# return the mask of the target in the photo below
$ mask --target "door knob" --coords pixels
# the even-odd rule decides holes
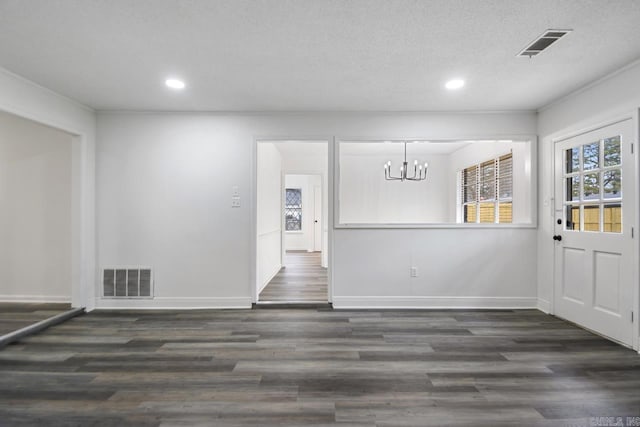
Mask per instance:
[[[554,235],[553,238],[553,240],[557,241],[561,241],[562,240],[562,236],[560,235]]]

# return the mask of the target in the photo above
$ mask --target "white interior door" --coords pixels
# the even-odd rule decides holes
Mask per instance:
[[[322,201],[321,186],[315,184],[314,189],[314,222],[313,226],[314,242],[314,251],[318,252],[322,251]]]
[[[632,227],[635,222],[635,164],[632,152],[633,130],[631,119],[555,143],[555,267],[554,312],[559,316],[630,346],[632,345],[635,253],[632,237]]]

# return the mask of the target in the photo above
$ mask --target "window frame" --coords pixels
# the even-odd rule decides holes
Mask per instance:
[[[509,152],[467,167],[459,171],[458,185],[457,190],[460,196],[459,208],[461,215],[458,215],[458,222],[466,224],[495,224],[497,225],[512,224],[513,212],[513,152]],[[501,162],[508,160],[510,162],[511,194],[509,197],[501,197],[500,184],[501,178]],[[473,185],[475,185],[475,197],[470,201],[466,202],[466,188],[470,186],[466,184],[466,171],[475,169],[475,180]],[[492,165],[493,169],[493,177],[490,179],[489,186],[492,190],[492,197],[482,199],[482,193],[485,186],[485,168]],[[509,222],[500,222],[500,205],[506,203],[511,203],[511,213]],[[493,222],[482,221],[482,212],[481,205],[493,204]],[[474,206],[475,212],[475,222],[467,221],[466,211],[470,206]]]
[[[536,229],[538,225],[538,184],[537,180],[538,166],[538,136],[534,134],[505,134],[472,135],[464,134],[457,136],[451,136],[442,138],[423,136],[399,136],[395,135],[379,137],[369,137],[342,135],[337,135],[329,148],[331,161],[328,169],[334,172],[329,174],[329,185],[332,189],[332,195],[333,205],[332,214],[334,218],[333,229],[472,229],[510,229]],[[501,224],[487,223],[478,224],[474,223],[449,222],[443,223],[355,223],[341,222],[340,217],[340,149],[341,143],[363,143],[384,142],[392,140],[415,140],[444,143],[451,142],[467,141],[472,143],[510,140],[516,142],[527,144],[528,169],[527,174],[528,181],[527,186],[529,193],[525,199],[528,219],[526,222],[506,223]],[[456,206],[460,204],[456,200]]]

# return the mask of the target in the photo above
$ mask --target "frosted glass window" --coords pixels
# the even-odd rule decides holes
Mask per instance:
[[[285,194],[285,231],[300,231],[302,228],[302,189],[295,189],[287,188]]]

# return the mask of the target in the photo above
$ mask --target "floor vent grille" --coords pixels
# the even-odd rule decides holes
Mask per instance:
[[[120,267],[118,268],[107,268],[103,269],[103,292],[102,296],[105,298],[153,298],[153,285],[152,272],[151,268],[145,267]]]
[[[558,40],[566,35],[573,30],[555,30],[549,29],[540,36],[521,51],[517,56],[530,58],[539,54],[545,50]]]

